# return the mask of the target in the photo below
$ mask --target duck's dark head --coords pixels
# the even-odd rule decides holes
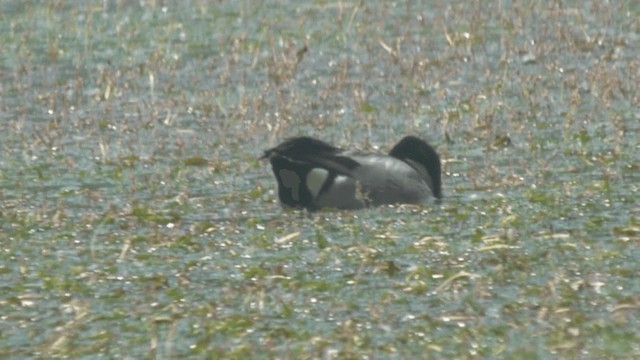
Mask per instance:
[[[393,147],[389,154],[391,156],[403,160],[407,159],[417,163],[423,166],[430,178],[430,183],[434,197],[438,199],[442,199],[441,161],[439,156],[433,147],[423,140],[414,136],[406,136],[397,144]]]

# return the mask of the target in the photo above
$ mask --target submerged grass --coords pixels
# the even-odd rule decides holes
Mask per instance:
[[[383,358],[634,358],[640,356],[638,263],[640,234],[639,186],[638,37],[640,8],[632,2],[613,4],[594,1],[551,3],[534,0],[516,3],[412,1],[374,4],[362,2],[230,2],[186,1],[178,3],[87,2],[76,7],[59,1],[1,3],[1,66],[0,255],[0,356],[12,358],[30,357]],[[353,212],[298,212],[280,208],[267,164],[257,160],[262,150],[291,135],[313,135],[338,144],[383,151],[407,132],[425,137],[437,146],[444,159],[445,200],[442,205],[390,207]]]

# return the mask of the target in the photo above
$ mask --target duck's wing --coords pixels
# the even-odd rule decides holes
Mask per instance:
[[[418,172],[415,168],[403,161],[393,157],[382,155],[353,155],[350,157],[361,165],[352,171],[351,175],[355,180],[361,184],[362,190],[368,198],[369,204],[374,205],[405,203],[409,203],[416,204],[425,202],[432,194],[429,184],[423,173]]]
[[[347,156],[332,154],[312,154],[305,157],[304,160],[312,165],[340,175],[348,176],[352,176],[353,172],[360,166],[359,162]]]
[[[388,204],[418,204],[426,202],[432,195],[429,185],[425,180],[412,166],[401,160],[389,156],[366,154],[350,154],[345,157],[358,165],[353,167],[343,165],[340,160],[332,160],[332,165],[334,169],[340,168],[342,172],[331,178],[329,172],[325,185],[319,192],[315,198],[318,207],[332,207],[344,209],[354,209],[371,206],[376,206]]]

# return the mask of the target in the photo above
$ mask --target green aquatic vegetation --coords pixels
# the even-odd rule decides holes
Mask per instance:
[[[638,55],[633,36],[639,9],[631,2],[598,4],[569,1],[552,8],[537,2],[486,4],[420,2],[376,3],[187,1],[181,4],[110,2],[91,4],[4,2],[0,5],[3,55],[0,185],[0,309],[4,326],[0,334],[0,353],[3,357],[212,358],[635,358],[639,356],[637,258],[640,235],[638,215],[638,115],[636,107]],[[444,198],[441,204],[384,207],[354,212],[327,210],[312,213],[281,208],[268,163],[258,160],[264,150],[291,136],[308,135],[367,152],[385,149],[406,133],[423,136],[435,145],[444,162]]]

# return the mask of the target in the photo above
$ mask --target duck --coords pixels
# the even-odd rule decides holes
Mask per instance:
[[[441,162],[437,151],[427,142],[411,134],[401,139],[387,154],[367,153],[351,150],[345,150],[313,137],[303,136],[289,138],[278,145],[265,151],[260,159],[268,159],[277,182],[279,200],[284,207],[301,208],[314,211],[326,208],[353,210],[384,205],[401,204],[424,204],[433,198],[438,204],[442,198]]]

